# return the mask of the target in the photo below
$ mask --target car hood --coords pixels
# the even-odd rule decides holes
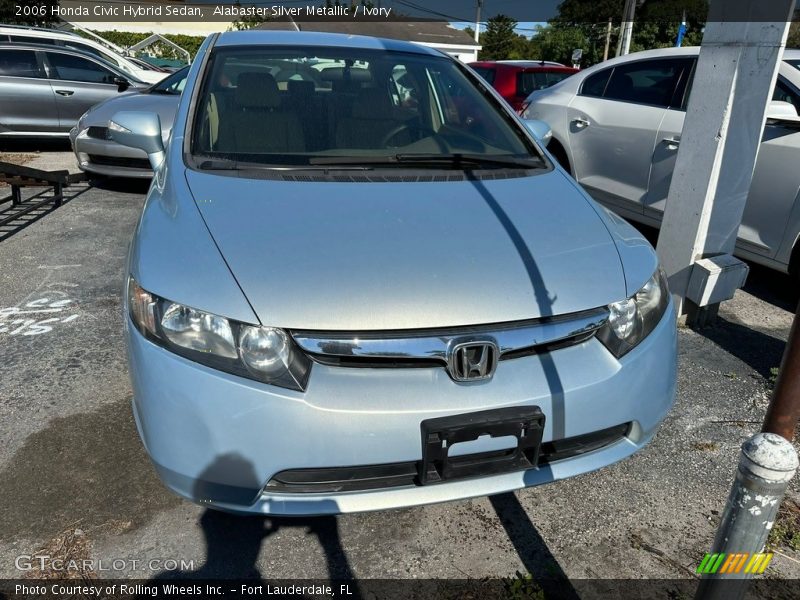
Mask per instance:
[[[153,93],[143,93],[139,91],[127,91],[104,101],[91,108],[81,121],[81,128],[91,126],[107,127],[109,121],[117,112],[130,110],[137,111],[147,111],[154,112],[159,115],[163,134],[166,139],[172,127],[179,102],[181,96]]]
[[[214,240],[262,324],[287,328],[338,331],[415,329],[496,323],[569,313],[602,306],[626,297],[625,280],[619,254],[608,230],[589,201],[557,170],[529,177],[482,180],[414,182],[286,181],[223,176],[187,170],[186,177],[197,205]]]

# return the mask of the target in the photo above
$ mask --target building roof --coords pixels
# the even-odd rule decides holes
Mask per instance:
[[[420,43],[480,47],[467,32],[454,28],[445,22],[435,21],[372,21],[362,20],[334,21],[321,20],[313,21],[292,21],[288,19],[275,19],[259,25],[255,29],[274,30],[295,30],[370,36],[382,38],[408,41]]]

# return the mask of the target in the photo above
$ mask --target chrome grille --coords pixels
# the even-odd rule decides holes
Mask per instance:
[[[429,330],[369,332],[338,332],[292,331],[291,334],[296,343],[316,361],[337,366],[362,367],[429,367],[433,365],[447,366],[450,350],[457,345],[474,340],[490,340],[497,345],[500,361],[580,343],[591,337],[608,320],[608,309],[601,308],[572,314],[525,321],[478,326]]]

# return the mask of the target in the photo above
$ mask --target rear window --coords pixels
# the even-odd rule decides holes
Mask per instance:
[[[781,101],[791,103],[800,113],[800,93],[787,82],[780,77],[776,82],[772,98],[773,101]]]
[[[5,49],[0,51],[0,76],[9,76],[39,78],[41,74],[36,57],[35,52],[30,50],[11,50]]]
[[[517,74],[517,96],[527,96],[534,91],[545,89],[569,77],[572,73],[568,72],[546,71],[522,71]]]
[[[587,96],[602,97],[611,74],[612,69],[606,69],[593,74],[586,78],[582,85],[581,94]]]
[[[640,61],[615,67],[605,90],[604,97],[609,99],[667,107],[670,103],[677,84],[684,67],[686,61],[670,59],[660,60]]]
[[[492,68],[488,67],[483,67],[477,66],[472,68],[485,80],[491,85],[493,85],[495,78],[496,74],[496,70]]]

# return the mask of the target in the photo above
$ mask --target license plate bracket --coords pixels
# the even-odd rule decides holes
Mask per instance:
[[[538,406],[524,406],[502,408],[423,420],[421,424],[423,458],[420,464],[419,481],[423,486],[453,479],[475,477],[533,468],[537,466],[539,450],[546,418]],[[495,437],[514,436],[517,440],[516,448],[505,450],[449,457],[449,450],[454,444],[475,440],[484,435]]]

